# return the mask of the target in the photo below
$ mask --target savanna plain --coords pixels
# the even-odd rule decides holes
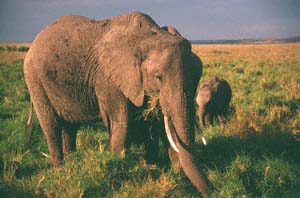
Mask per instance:
[[[193,45],[193,51],[201,57],[204,66],[203,71],[202,81],[216,75],[225,79],[230,83],[233,92],[228,121],[222,125],[214,124],[202,130],[207,141],[207,146],[202,146],[198,129],[196,140],[197,144],[196,150],[200,165],[212,186],[210,197],[300,197],[300,44],[238,44],[236,45]],[[61,167],[55,169],[51,165],[45,140],[36,118],[32,138],[30,144],[27,148],[23,147],[25,127],[29,110],[29,95],[25,83],[22,70],[24,57],[30,44],[0,44],[0,197],[144,197],[201,197],[183,174],[174,173],[163,149],[159,161],[154,164],[147,164],[143,158],[143,146],[133,146],[126,156],[115,156],[108,151],[108,134],[101,121],[81,127],[78,134],[77,145],[78,150],[69,156]]]

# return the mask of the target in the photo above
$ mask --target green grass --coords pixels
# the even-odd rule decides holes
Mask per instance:
[[[204,63],[203,80],[215,75],[223,76],[231,84],[233,91],[233,97],[231,105],[231,112],[228,122],[224,126],[214,125],[203,129],[208,143],[206,147],[199,145],[196,150],[202,168],[212,185],[211,197],[299,197],[300,191],[300,58],[291,52],[298,50],[299,45],[288,46],[291,50],[280,50],[274,46],[254,45],[252,46],[238,46],[247,55],[239,54],[234,46],[202,46],[200,49],[196,48],[196,53],[200,54]],[[28,149],[24,150],[22,146],[29,105],[29,95],[24,81],[22,69],[23,60],[10,56],[6,59],[0,53],[0,109],[0,197],[177,197],[200,197],[197,192],[183,174],[175,174],[170,167],[170,163],[160,164],[147,164],[143,158],[143,148],[136,146],[125,156],[116,156],[108,152],[108,135],[101,122],[88,126],[83,126],[79,131],[77,144],[78,150],[66,159],[64,165],[58,168],[53,168],[47,155],[48,151],[44,137],[35,117],[35,124],[31,143]],[[279,50],[274,56],[261,55],[266,51]],[[199,133],[196,141],[200,143]],[[289,57],[282,60],[282,56]]]

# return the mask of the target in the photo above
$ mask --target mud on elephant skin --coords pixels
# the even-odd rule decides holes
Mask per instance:
[[[228,82],[221,78],[217,77],[213,77],[198,85],[196,97],[196,102],[197,116],[199,120],[200,128],[204,127],[208,124],[212,124],[215,119],[217,118],[219,122],[223,123],[224,119],[225,119],[228,112],[229,104],[231,100],[232,96],[232,91],[230,86]]]
[[[189,148],[195,144],[194,119],[195,113],[194,98],[202,69],[202,64],[200,60],[191,50],[191,43],[180,35],[173,34],[161,28],[147,15],[137,12],[133,12],[101,20],[93,20],[80,16],[64,16],[51,23],[36,36],[25,58],[24,65],[24,74],[36,114],[47,142],[50,156],[54,167],[62,164],[64,155],[76,149],[75,141],[78,124],[97,119],[101,116],[110,133],[110,150],[115,153],[121,153],[124,149],[127,132],[131,127],[130,103],[138,107],[143,104],[145,96],[159,96],[161,106],[169,138],[173,145],[172,149],[176,154],[185,174],[197,189],[204,194],[207,194],[207,182],[196,162],[195,156],[191,153]]]

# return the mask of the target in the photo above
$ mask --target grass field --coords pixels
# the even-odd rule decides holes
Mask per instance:
[[[215,125],[208,127],[203,130],[208,143],[206,147],[199,146],[198,154],[204,171],[212,185],[211,197],[300,197],[300,44],[264,44],[262,45],[193,45],[193,51],[200,56],[204,64],[202,80],[217,75],[226,79],[232,85],[233,93],[229,121],[223,126]],[[77,145],[78,151],[68,157],[64,165],[58,168],[53,168],[50,163],[46,144],[40,128],[36,120],[30,148],[26,149],[22,147],[24,130],[29,108],[29,95],[23,77],[22,66],[25,52],[2,50],[0,54],[0,197],[179,197],[200,197],[183,174],[175,174],[170,167],[170,163],[148,165],[143,159],[143,150],[139,147],[133,147],[131,152],[127,156],[117,157],[108,152],[108,134],[100,122],[80,129]],[[196,141],[200,143],[199,134]]]

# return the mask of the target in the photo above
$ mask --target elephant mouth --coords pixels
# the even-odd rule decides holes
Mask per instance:
[[[179,152],[179,150],[174,140],[176,139],[176,135],[174,130],[175,130],[169,117],[169,116],[164,115],[164,121],[165,129],[167,136],[167,138],[172,148],[177,152]]]

